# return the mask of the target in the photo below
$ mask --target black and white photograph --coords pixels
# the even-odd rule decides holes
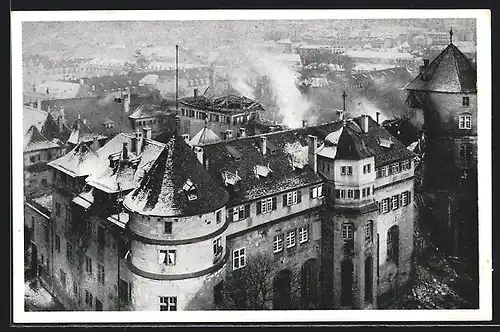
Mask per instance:
[[[294,10],[12,12],[12,59],[13,267],[13,317],[20,322],[141,322],[320,321],[491,320],[491,18],[488,10]]]

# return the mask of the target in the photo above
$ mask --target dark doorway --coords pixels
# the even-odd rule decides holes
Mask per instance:
[[[353,263],[348,260],[344,260],[341,264],[341,306],[351,306],[353,301]]]
[[[397,225],[393,225],[388,231],[387,236],[387,260],[389,261],[393,261],[398,267],[399,263],[399,228]]]
[[[373,301],[373,258],[368,256],[365,260],[365,302],[371,304]]]
[[[318,273],[317,260],[316,259],[310,259],[305,262],[301,269],[301,308],[306,309],[315,308],[317,304]]]
[[[96,304],[95,302],[96,310],[97,311],[103,311],[103,307],[102,302],[97,299],[96,300]]]
[[[289,270],[283,270],[278,273],[274,280],[273,286],[273,309],[278,310],[286,310],[291,308],[291,288],[292,272]]]

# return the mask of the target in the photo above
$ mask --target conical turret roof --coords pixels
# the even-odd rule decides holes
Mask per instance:
[[[173,135],[167,138],[165,148],[144,176],[139,186],[125,198],[124,205],[130,210],[144,215],[163,216],[189,216],[214,211],[224,206],[228,200],[229,196],[225,189],[218,185],[201,164],[187,143],[179,135]]]

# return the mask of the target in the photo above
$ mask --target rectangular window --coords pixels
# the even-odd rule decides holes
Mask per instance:
[[[168,266],[172,266],[176,264],[176,250],[172,249],[166,249],[164,250],[159,250],[159,264],[163,264]]]
[[[67,248],[66,255],[69,262],[73,262],[73,245],[69,242],[67,242]]]
[[[351,166],[347,166],[347,175],[352,175],[353,173],[353,167]]]
[[[221,237],[216,238],[218,239],[213,240],[213,253],[215,257],[219,256],[223,251],[222,241]]]
[[[160,311],[177,311],[177,297],[167,297],[161,296],[160,299]]]
[[[363,166],[363,173],[366,174],[371,172],[371,164],[367,164]]]
[[[245,266],[246,262],[246,254],[244,246],[243,248],[238,249],[233,251],[233,270],[236,270]]]
[[[365,197],[366,195],[366,190],[364,187],[362,190],[362,197]]]
[[[459,129],[471,129],[471,115],[465,114],[467,115],[459,115]]]
[[[294,247],[296,243],[296,230],[294,229],[295,230],[288,231],[286,237],[286,247],[289,248]]]
[[[267,198],[262,200],[261,201],[261,213],[267,213],[272,211],[273,209],[273,198]]]
[[[389,210],[389,198],[388,198],[381,200],[381,212],[383,213],[387,213]]]
[[[405,206],[409,204],[409,193],[408,191],[401,193],[402,199],[402,206]]]
[[[340,197],[341,199],[345,199],[346,197],[346,190],[342,189],[341,191],[340,189]]]
[[[342,238],[344,241],[353,239],[353,224],[349,223],[346,223],[342,225]]]
[[[297,204],[297,191],[293,191],[286,194],[287,196],[286,198],[287,206],[291,206],[292,205]]]
[[[341,166],[341,175],[346,175],[347,173],[347,169],[346,171],[347,167],[345,166]]]
[[[106,284],[105,283],[105,270],[104,265],[98,263],[98,282],[102,285]]]
[[[299,228],[299,242],[300,244],[304,243],[308,241],[308,228],[307,226],[303,226]]]
[[[60,254],[60,238],[57,234],[55,237],[55,248],[58,254],[59,252]]]
[[[273,237],[273,252],[275,253],[279,252],[283,250],[283,234],[279,234]]]
[[[322,185],[318,185],[320,186],[315,186],[310,188],[310,197],[311,199],[318,198],[322,197],[323,193],[322,192]]]
[[[44,224],[43,226],[44,232],[44,238],[45,242],[47,242],[48,244],[49,240],[49,228],[48,226]]]
[[[220,223],[222,220],[222,210],[220,210],[216,212],[216,223]]]
[[[354,190],[350,189],[348,189],[347,192],[347,198],[351,199],[354,198]]]
[[[463,96],[462,101],[463,106],[469,106],[469,97],[464,97]]]
[[[90,257],[88,256],[86,256],[85,259],[85,269],[87,273],[92,274],[92,261]]]
[[[78,285],[76,281],[73,281],[73,292],[76,297],[78,297]]]
[[[369,221],[365,224],[365,240],[370,241],[372,239],[373,227],[373,222]]]
[[[172,234],[172,223],[171,221],[168,221],[164,222],[164,234]]]
[[[395,163],[397,164],[393,164],[393,174],[401,172],[400,171],[400,167],[399,163]]]
[[[399,208],[399,195],[393,195],[392,198],[392,210],[395,210]]]
[[[370,196],[371,194],[371,189],[372,188],[368,187],[366,189],[366,196]]]
[[[93,301],[93,297],[92,293],[90,293],[87,289],[85,292],[85,303],[88,305],[92,307]]]

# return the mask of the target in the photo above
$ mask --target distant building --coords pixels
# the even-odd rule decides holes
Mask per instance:
[[[49,163],[54,175],[54,187],[51,206],[26,200],[25,225],[34,255],[33,271],[68,310],[137,310],[160,311],[226,309],[320,309],[375,308],[409,279],[412,261],[414,209],[413,200],[413,154],[368,115],[318,126],[272,132],[255,136],[232,138],[191,148],[181,135],[165,135],[160,142],[152,140],[149,127],[132,134],[119,133],[99,148],[79,143],[65,155]],[[245,273],[263,285],[263,292],[231,281]],[[254,299],[262,294],[264,299],[257,304]],[[256,267],[266,263],[265,271]]]
[[[48,82],[42,83],[36,86],[35,92],[42,94],[46,94],[48,96],[47,99],[65,99],[78,98],[88,96],[89,89],[85,86],[78,83],[67,82],[63,81],[52,81]]]
[[[357,51],[349,50],[345,52],[345,55],[349,57],[356,63],[388,64],[399,66],[413,66],[415,63],[414,57],[410,54],[405,52],[374,51]]]

